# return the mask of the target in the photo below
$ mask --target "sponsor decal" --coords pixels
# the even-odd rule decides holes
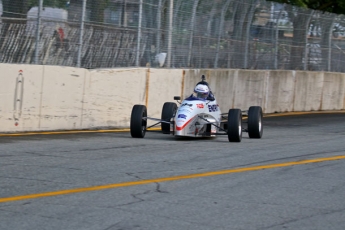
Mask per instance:
[[[191,113],[191,111],[187,109],[180,109],[179,111],[178,109],[178,114],[183,113]]]
[[[208,105],[209,112],[215,112],[219,110],[218,105]]]
[[[197,108],[204,108],[204,105],[202,104],[196,104]]]
[[[186,119],[188,117],[184,114],[180,114],[179,113],[178,118]]]
[[[188,107],[192,107],[194,105],[192,104],[185,103],[181,105],[181,107],[188,106]]]

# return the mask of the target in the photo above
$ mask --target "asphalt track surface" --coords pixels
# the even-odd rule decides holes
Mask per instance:
[[[226,136],[221,136],[214,139],[180,139],[154,132],[147,133],[145,139],[133,139],[128,132],[103,132],[37,135],[0,136],[0,230],[7,230],[61,230],[132,230],[145,229],[152,230],[211,229],[248,230],[252,229],[345,230],[345,112],[335,114],[317,114],[269,117],[264,117],[264,135],[262,139],[249,139],[245,133],[241,143],[229,143]]]

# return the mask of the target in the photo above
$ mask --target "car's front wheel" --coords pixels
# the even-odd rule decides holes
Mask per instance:
[[[250,138],[261,138],[263,134],[263,130],[262,119],[263,116],[262,109],[260,106],[252,106],[249,108],[248,115],[248,134]]]
[[[134,105],[132,109],[130,124],[130,132],[132,137],[137,138],[142,138],[144,137],[146,133],[147,123],[147,118],[146,120],[147,115],[147,111],[146,106],[142,105]]]
[[[240,109],[230,109],[228,115],[227,129],[228,138],[229,142],[241,142],[242,136],[242,113]]]
[[[162,122],[161,125],[161,127],[163,134],[170,134],[170,121],[171,119],[174,115],[177,109],[177,107],[176,103],[170,102],[165,102],[163,106],[161,116],[161,120],[166,122]]]

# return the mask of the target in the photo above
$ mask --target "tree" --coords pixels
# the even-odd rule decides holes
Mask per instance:
[[[343,0],[272,0],[270,1],[281,3],[298,6],[298,7],[307,8],[320,11],[333,13],[340,14],[345,14],[345,1]]]
[[[311,18],[313,17],[314,11],[311,11],[310,9],[322,12],[324,14],[321,21],[321,46],[326,48],[330,46],[332,30],[334,25],[334,21],[336,16],[335,14],[345,14],[345,0],[271,0],[275,2],[288,4],[294,6],[298,6],[293,10],[289,10],[289,16],[293,23],[293,38],[290,59],[290,69],[301,69],[302,62],[303,53],[307,52],[302,48],[306,46],[307,39],[308,33],[307,33]],[[330,51],[327,49],[322,49],[322,53],[323,67],[327,67],[327,71],[329,66],[328,64]],[[334,13],[334,15],[325,14],[326,12],[330,13]]]
[[[90,20],[91,22],[102,23],[104,22],[104,11],[108,5],[109,4],[109,0],[89,0],[88,3],[91,10],[90,15]]]

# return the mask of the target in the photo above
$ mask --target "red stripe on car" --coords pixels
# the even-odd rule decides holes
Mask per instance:
[[[187,126],[190,122],[190,121],[194,119],[194,117],[193,117],[187,121],[184,125],[180,127],[176,125],[176,130],[179,131],[180,131],[186,127],[186,124]]]

